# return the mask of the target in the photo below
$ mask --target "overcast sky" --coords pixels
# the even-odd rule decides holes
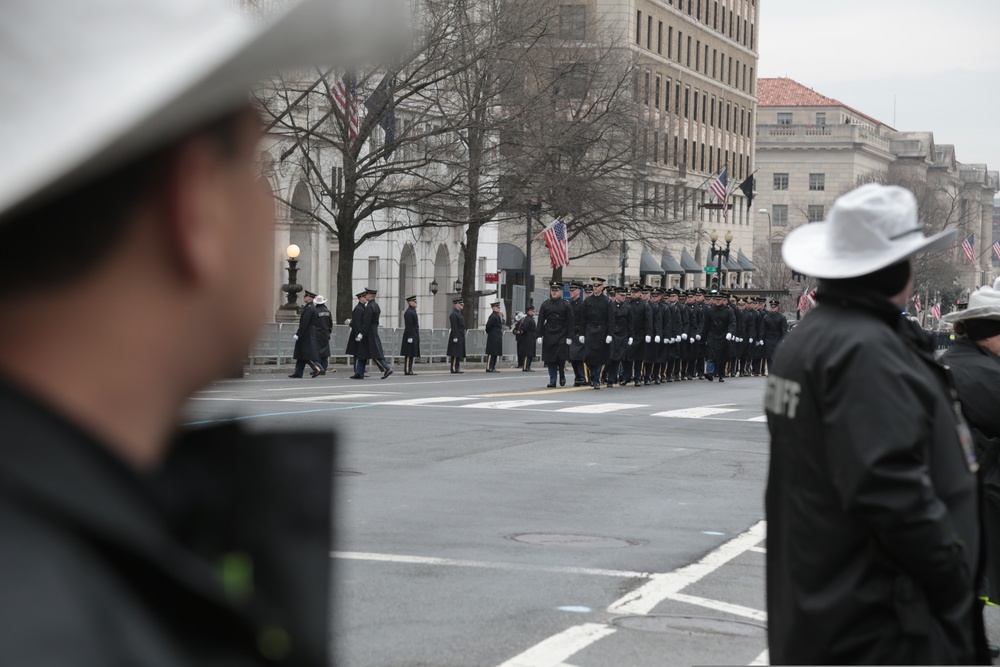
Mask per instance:
[[[1000,0],[756,0],[761,7],[759,31],[759,77],[787,77],[903,131],[931,131],[937,144],[954,144],[957,159],[963,163],[985,163],[991,171],[1000,171],[1000,39],[995,34],[1000,25]]]

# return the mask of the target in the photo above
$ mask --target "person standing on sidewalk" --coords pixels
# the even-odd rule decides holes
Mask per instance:
[[[449,317],[450,328],[447,355],[450,360],[450,373],[455,374],[462,374],[461,365],[466,355],[466,327],[463,312],[465,305],[461,297],[453,299],[453,309]]]
[[[416,310],[417,302],[417,297],[414,295],[406,297],[407,308],[404,312],[404,330],[401,345],[400,355],[404,358],[404,375],[415,375],[413,368],[414,359],[420,355],[419,318]]]
[[[921,252],[944,250],[954,244],[955,228],[926,238],[913,193],[902,187],[866,184],[836,199],[825,221],[798,227],[787,236],[781,251],[788,268],[819,279],[818,304],[780,346],[766,384],[765,407],[772,448],[764,503],[767,525],[766,583],[769,651],[772,664],[990,664],[977,596],[982,568],[976,453],[946,369],[936,363],[929,339],[903,314],[913,290],[912,257]]]
[[[316,294],[306,290],[303,297],[304,305],[300,313],[299,326],[293,337],[294,343],[293,358],[297,361],[294,370],[288,377],[293,378],[302,378],[306,364],[311,367],[311,377],[315,378],[323,370],[318,361],[319,353],[315,328],[316,324],[316,312],[313,303]]]
[[[356,294],[358,301],[353,310],[350,325],[350,330],[345,354],[354,357],[353,374],[350,379],[363,380],[368,359],[367,345],[362,345],[364,317],[369,294],[364,290]]]
[[[496,368],[497,361],[502,354],[502,339],[504,328],[503,316],[500,311],[501,302],[497,301],[490,304],[492,311],[485,325],[485,330],[487,338],[486,343],[485,352],[487,363],[486,372],[495,373],[499,372]]]

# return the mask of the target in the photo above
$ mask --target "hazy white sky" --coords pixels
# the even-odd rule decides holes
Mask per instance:
[[[759,77],[787,77],[903,131],[933,131],[936,144],[955,144],[956,158],[962,163],[985,163],[990,170],[1000,171],[1000,39],[995,35],[1000,26],[1000,0],[756,0],[760,6],[759,45]]]

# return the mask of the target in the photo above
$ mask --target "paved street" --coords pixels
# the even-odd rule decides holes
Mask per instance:
[[[294,380],[280,375],[221,381],[203,392],[190,404],[188,422],[240,418],[256,429],[296,427],[334,429],[340,438],[335,566],[337,664],[343,667],[433,666],[438,667],[598,667],[676,664],[749,664],[765,659],[762,498],[767,458],[766,431],[761,410],[763,378],[735,379],[723,384],[694,381],[636,388],[546,390],[547,375],[507,369],[496,375],[472,367],[462,376],[418,367],[419,376],[350,381],[344,368],[332,376]]]

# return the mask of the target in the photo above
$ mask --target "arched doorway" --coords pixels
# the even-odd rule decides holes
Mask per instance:
[[[450,255],[446,246],[442,243],[438,249],[435,259],[434,268],[434,280],[438,285],[438,292],[433,298],[433,328],[447,328],[450,306],[447,295],[452,291],[452,282],[450,270]]]
[[[403,249],[399,263],[398,302],[398,327],[404,326],[403,314],[406,309],[406,305],[405,298],[410,295],[415,295],[420,296],[415,288],[416,282],[416,259],[414,250],[412,244],[406,244]]]

